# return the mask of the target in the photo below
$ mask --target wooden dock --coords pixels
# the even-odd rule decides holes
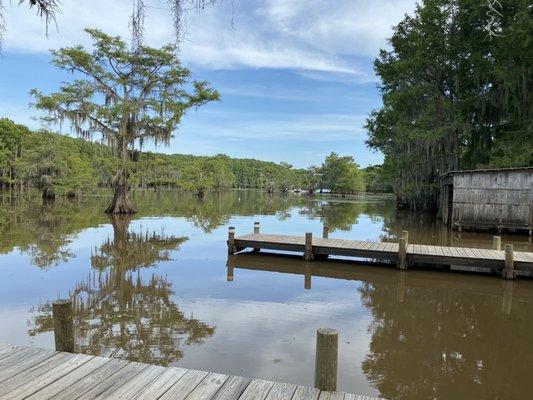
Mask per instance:
[[[516,276],[533,276],[533,252],[514,252],[512,245],[506,245],[504,250],[456,247],[413,244],[408,243],[408,234],[399,239],[398,243],[388,242],[376,242],[329,238],[327,232],[320,238],[315,238],[309,233],[304,236],[298,236],[267,234],[260,233],[257,224],[254,233],[239,236],[235,236],[234,228],[230,228],[228,243],[228,254],[234,254],[248,248],[258,251],[263,249],[304,253],[304,259],[309,260],[326,258],[330,256],[345,256],[381,262],[393,263],[401,269],[421,265],[429,265],[442,267],[463,266],[467,270],[474,272],[485,272],[490,271],[506,278],[512,279]]]
[[[0,399],[7,400],[29,399],[33,400],[60,399],[69,400],[82,399],[163,400],[335,400],[372,400],[372,398],[339,392],[327,392],[308,387],[276,382],[180,368],[155,366],[113,358],[108,358],[3,344],[0,344]]]

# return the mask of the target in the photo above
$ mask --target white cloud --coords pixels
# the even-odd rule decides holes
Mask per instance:
[[[261,68],[290,69],[320,73],[341,74],[363,80],[369,80],[368,72],[360,70],[353,61],[353,57],[372,57],[385,43],[385,38],[391,33],[391,27],[401,19],[404,13],[413,9],[415,0],[378,0],[370,2],[359,0],[291,0],[235,0],[224,2],[199,14],[190,14],[187,20],[187,36],[182,45],[182,55],[186,63],[214,69]],[[44,23],[27,6],[7,5],[6,13],[7,31],[4,38],[5,51],[28,52],[44,52],[51,48],[88,42],[87,36],[81,30],[86,27],[98,27],[110,33],[129,37],[128,21],[131,10],[131,0],[94,0],[81,2],[64,1],[62,5],[62,12],[57,19],[59,32],[51,25],[48,39],[45,35]],[[147,39],[150,44],[158,45],[173,40],[172,22],[164,0],[149,0],[147,12]]]

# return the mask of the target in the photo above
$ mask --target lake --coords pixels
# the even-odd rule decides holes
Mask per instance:
[[[304,234],[307,230],[321,236],[324,224],[330,227],[330,237],[390,241],[396,240],[402,230],[409,230],[411,243],[436,244],[491,248],[492,236],[487,233],[452,232],[429,214],[396,211],[394,197],[371,195],[342,198],[326,196],[271,196],[254,190],[207,194],[203,202],[188,193],[173,191],[139,191],[132,196],[139,213],[131,217],[107,217],[103,212],[111,194],[102,191],[73,200],[59,199],[54,203],[43,205],[38,193],[19,195],[8,192],[0,193],[0,342],[53,349],[51,301],[69,296],[76,302],[75,321],[77,352],[254,377],[313,386],[316,329],[327,326],[339,330],[339,390],[394,399],[524,399],[533,392],[533,381],[530,376],[533,363],[533,280],[521,279],[511,282],[492,276],[422,270],[399,271],[389,267],[335,260],[314,262],[310,272],[300,257],[246,254],[228,258],[226,242],[228,226],[236,226],[237,235],[253,231],[253,221],[260,221],[262,233]],[[502,243],[514,243],[515,250],[533,251],[533,244],[524,236],[503,234]]]

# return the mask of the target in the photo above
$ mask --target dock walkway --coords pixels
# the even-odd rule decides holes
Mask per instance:
[[[29,399],[36,400],[55,399],[73,400],[77,399],[168,400],[315,400],[372,400],[372,398],[339,392],[323,392],[313,388],[285,383],[254,379],[180,368],[155,366],[113,358],[107,358],[4,344],[0,344],[0,399],[7,400]]]
[[[399,243],[362,241],[330,238],[313,238],[306,244],[306,236],[297,236],[254,233],[234,237],[234,248],[229,250],[230,253],[243,250],[247,248],[288,251],[310,253],[309,258],[324,256],[345,256],[396,263],[400,261],[401,253]],[[506,251],[487,249],[411,244],[405,244],[405,259],[406,265],[424,264],[443,266],[450,266],[459,265],[463,266],[487,268],[498,274],[502,274],[506,267]],[[529,276],[533,275],[533,252],[512,252],[512,262],[515,273]]]

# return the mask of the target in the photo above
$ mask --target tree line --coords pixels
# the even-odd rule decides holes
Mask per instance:
[[[382,50],[374,63],[376,73],[380,77],[383,106],[370,114],[366,124],[369,134],[368,145],[385,155],[384,170],[392,174],[393,185],[400,203],[412,209],[436,210],[439,190],[439,176],[447,171],[491,167],[513,167],[533,165],[533,42],[530,37],[533,30],[533,8],[528,0],[487,1],[467,0],[425,0],[418,4],[413,15],[407,15],[395,28],[392,36],[389,40],[390,50]]]
[[[132,150],[128,154],[127,167],[130,172],[130,183],[134,188],[149,189],[174,188],[189,190],[201,197],[208,191],[217,191],[235,188],[242,189],[261,189],[271,193],[283,193],[296,188],[312,192],[324,187],[335,193],[360,193],[366,190],[372,192],[389,192],[391,188],[382,166],[372,166],[362,169],[358,167],[352,157],[330,153],[321,166],[304,169],[293,168],[290,164],[269,162],[252,159],[235,159],[222,154],[211,156],[199,156],[179,154],[165,154]],[[113,186],[116,172],[121,162],[108,145],[43,130],[33,131],[6,118],[0,118],[0,188],[5,189],[23,189],[37,188],[54,195],[74,196],[97,187],[109,188]]]

